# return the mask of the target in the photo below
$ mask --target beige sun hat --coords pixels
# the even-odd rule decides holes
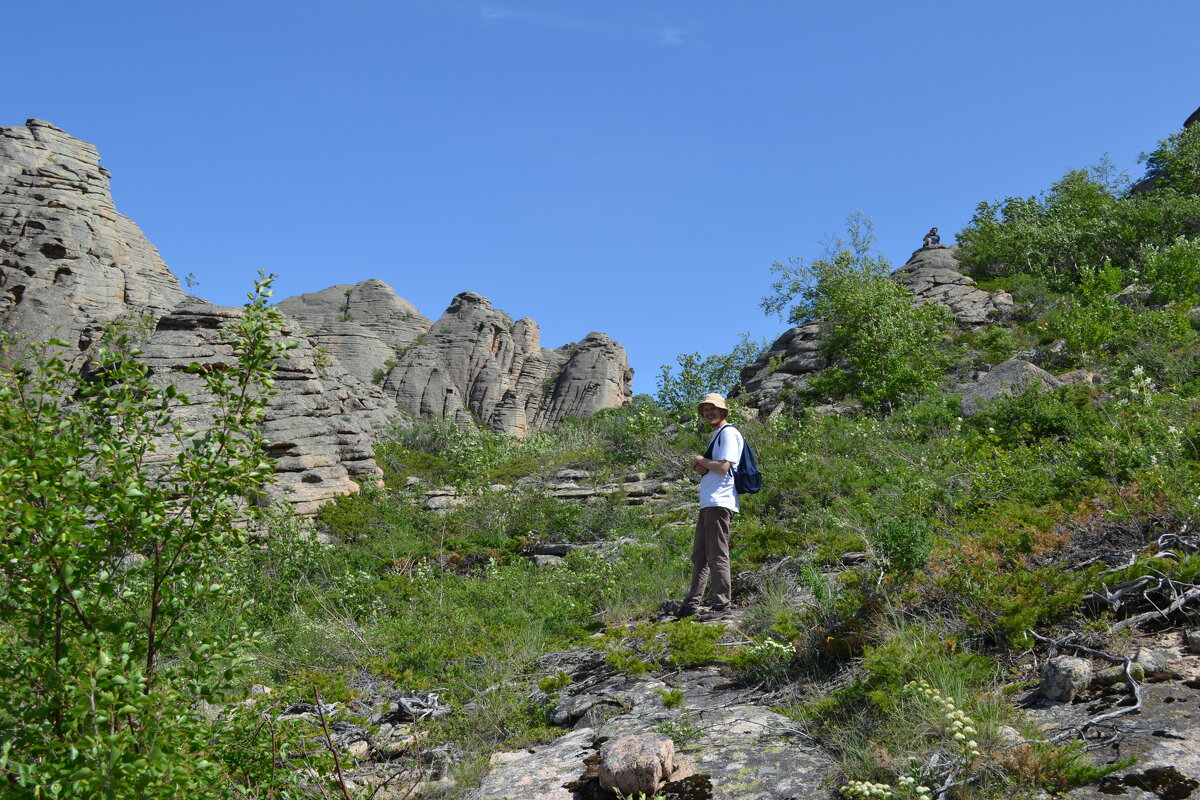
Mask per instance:
[[[723,396],[717,393],[708,393],[697,405],[698,414],[701,407],[706,404],[710,404],[721,410],[729,411]]]

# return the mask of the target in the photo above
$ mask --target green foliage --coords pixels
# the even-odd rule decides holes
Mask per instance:
[[[1176,132],[1160,142],[1155,150],[1141,158],[1147,165],[1147,179],[1152,185],[1154,192],[1200,195],[1200,128],[1194,125]]]
[[[1069,386],[1055,391],[1049,391],[1033,387],[1017,395],[997,397],[971,419],[970,425],[985,436],[1008,446],[1030,444],[1042,439],[1051,438],[1081,437],[1097,431],[1103,423],[1100,409],[1091,403],[1091,391],[1087,387]]]
[[[936,386],[949,362],[940,346],[946,338],[950,319],[947,311],[937,304],[913,305],[912,293],[888,277],[890,266],[878,253],[870,253],[874,241],[873,224],[859,212],[848,217],[848,240],[836,239],[826,256],[809,264],[795,257],[786,264],[778,263],[772,269],[779,275],[772,286],[772,294],[762,300],[763,309],[795,323],[820,320],[828,327],[821,347],[832,363],[810,383],[811,393],[820,398],[856,397],[872,406],[888,409],[906,397],[924,395]]]
[[[1073,280],[1084,267],[1096,267],[1107,261],[1122,263],[1128,260],[1140,244],[1136,232],[1127,225],[1120,212],[1125,208],[1094,169],[1070,171],[1040,198],[1011,198],[995,203],[980,203],[972,220],[958,235],[963,263],[987,276],[1022,272],[1043,276],[1063,286]]]
[[[676,719],[662,721],[654,730],[671,738],[677,750],[682,750],[703,737],[704,731],[693,719],[691,715],[686,712]]]
[[[727,396],[739,382],[741,369],[756,360],[766,348],[767,343],[753,340],[747,333],[743,333],[740,342],[729,353],[709,355],[703,358],[699,352],[680,354],[676,359],[676,367],[662,365],[657,384],[657,401],[668,413],[678,417],[694,417],[697,403],[708,393],[715,392]]]
[[[549,695],[556,693],[570,685],[572,681],[571,677],[568,673],[558,670],[554,675],[538,680],[537,685],[542,692]]]
[[[924,569],[931,553],[933,533],[931,522],[917,515],[901,514],[884,518],[869,533],[868,538],[879,560],[884,573],[903,580]]]
[[[1137,275],[1148,252],[1169,246],[1180,237],[1194,238],[1200,230],[1200,172],[1197,168],[1200,136],[1194,127],[1165,139],[1154,153],[1147,155],[1149,190],[1126,194],[1124,180],[1114,180],[1107,161],[1087,170],[1072,170],[1040,197],[1014,198],[979,205],[972,220],[958,235],[963,263],[985,277],[1021,273],[1043,277],[1059,288],[1070,287],[1088,270],[1096,270],[1111,262],[1128,279]],[[1167,297],[1172,290],[1169,286],[1162,297]]]
[[[156,322],[153,314],[149,312],[137,313],[131,312],[113,321],[105,324],[101,332],[101,340],[104,346],[113,349],[131,350],[148,341],[155,328]]]
[[[381,443],[380,455],[385,471],[393,476],[393,481],[408,475],[414,475],[436,485],[483,485],[489,482],[491,470],[519,445],[513,438],[474,427],[465,428],[448,419],[422,418],[393,428],[391,435]]]
[[[225,328],[238,360],[227,369],[191,365],[214,399],[215,421],[207,431],[184,430],[171,409],[188,402],[173,386],[153,383],[127,338],[99,350],[86,374],[70,372],[53,342],[35,363],[17,364],[6,355],[0,367],[0,550],[0,644],[3,748],[0,770],[9,786],[31,796],[122,797],[226,797],[233,783],[255,787],[272,770],[279,743],[236,714],[215,727],[197,710],[196,701],[218,699],[229,690],[256,637],[247,624],[244,604],[231,587],[230,556],[243,546],[242,527],[271,473],[258,424],[271,389],[272,364],[285,348],[277,339],[278,312],[268,307],[269,278],[258,281],[241,318]],[[219,631],[195,625],[194,610],[200,607],[224,615]],[[228,734],[248,749],[235,761],[221,761]]]
[[[787,683],[793,674],[793,662],[797,653],[796,648],[791,642],[783,642],[767,637],[753,645],[739,649],[733,660],[734,667],[748,682],[761,683],[771,687],[781,686]]]
[[[657,689],[656,692],[660,695],[664,708],[682,708],[685,704],[685,697],[683,691],[678,689]]]
[[[1148,248],[1141,267],[1141,280],[1152,288],[1151,303],[1161,304],[1179,301],[1194,302],[1200,294],[1200,238],[1179,236],[1168,244]]]
[[[699,625],[687,620],[665,623],[641,622],[607,630],[597,642],[608,664],[615,668],[635,675],[670,666],[679,667],[690,667],[724,660],[724,655],[715,644],[725,633],[724,626]]]
[[[1012,357],[1018,346],[1018,342],[1012,331],[999,325],[994,325],[983,328],[975,334],[967,333],[960,338],[977,350],[982,358],[990,364],[998,364]]]

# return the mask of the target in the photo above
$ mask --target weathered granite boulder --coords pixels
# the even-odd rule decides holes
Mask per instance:
[[[350,286],[340,286],[282,301],[279,307],[298,321],[315,341],[362,381],[380,383],[399,408],[411,416],[438,416],[466,425],[479,418],[495,430],[521,436],[534,429],[551,427],[572,416],[587,416],[605,408],[619,407],[630,400],[632,374],[624,349],[602,333],[591,333],[577,344],[553,350],[540,347],[540,329],[532,319],[513,320],[484,297],[472,292],[459,293],[437,323],[431,323],[381,281],[373,280]]]
[[[822,351],[823,325],[817,321],[786,330],[760,358],[742,369],[739,386],[731,393],[731,397],[742,398],[752,408],[757,409],[762,416],[770,416],[785,407],[795,405],[799,394],[808,388],[810,377],[828,365],[828,360]]]
[[[524,797],[527,789],[539,797],[587,796],[611,796],[602,767],[609,743],[645,737],[647,742],[658,741],[663,729],[691,732],[674,742],[669,780],[658,788],[668,796],[696,796],[724,800],[780,800],[815,796],[827,789],[838,768],[824,751],[795,740],[795,722],[762,706],[761,687],[738,684],[714,666],[684,669],[657,676],[632,676],[612,669],[599,653],[587,649],[553,654],[543,659],[538,669],[569,674],[573,680],[553,697],[540,696],[550,722],[574,730],[547,747],[494,756],[479,791],[468,796],[476,800],[506,797]],[[636,748],[651,774],[657,745]],[[665,690],[675,690],[683,695],[683,707],[668,707],[664,700]],[[566,794],[555,794],[552,785],[568,786]]]
[[[100,164],[96,147],[73,137],[49,123],[31,118],[24,126],[0,127],[0,329],[38,342],[57,337],[82,350],[93,342],[103,324],[134,315],[148,314],[155,320],[186,297],[179,283],[135,223],[116,211],[110,191],[109,174]]]
[[[1031,363],[1020,359],[1009,359],[982,376],[964,391],[962,399],[963,415],[972,416],[982,410],[982,404],[999,397],[1019,394],[1032,386],[1040,386],[1047,389],[1058,388],[1064,384],[1059,379]]]
[[[431,322],[383,281],[372,279],[352,285],[337,285],[318,292],[303,294],[279,302],[279,308],[295,320],[316,344],[338,360],[345,368],[365,383],[377,382],[394,366],[405,350],[419,340],[430,328]]]
[[[497,753],[491,757],[485,776],[478,787],[467,794],[468,800],[504,800],[508,798],[521,798],[525,800],[573,800],[575,793],[566,785],[577,780],[586,770],[585,761],[592,751],[594,731],[586,728],[569,733],[547,745],[518,751]]]
[[[201,381],[185,369],[192,362],[216,366],[236,361],[224,326],[242,317],[240,308],[222,307],[188,296],[136,224],[115,211],[106,170],[100,166],[96,148],[45,122],[31,119],[25,126],[0,128],[0,329],[36,342],[55,337],[84,352],[94,343],[105,326],[121,320],[139,340],[140,358],[151,370],[152,381],[176,384],[192,401],[174,409],[184,426],[203,431],[212,425],[213,407]],[[290,357],[277,363],[276,396],[271,399],[262,425],[279,472],[270,493],[304,515],[314,514],[321,503],[378,479],[380,472],[373,458],[372,436],[396,414],[394,404],[376,387],[363,384],[294,326],[282,332],[297,344]],[[171,454],[166,442],[156,459],[164,462]]]
[[[624,796],[642,793],[648,796],[653,796],[674,771],[674,744],[671,738],[658,733],[645,733],[605,741],[601,746],[598,778],[602,788],[614,790]]]
[[[1086,659],[1069,656],[1058,656],[1047,661],[1043,668],[1039,690],[1042,696],[1050,700],[1069,702],[1086,689],[1092,679],[1093,670],[1091,662]]]
[[[433,414],[467,423],[476,417],[514,435],[628,402],[631,376],[623,348],[602,334],[591,334],[577,345],[553,350],[540,348],[537,325],[530,320],[512,321],[480,296],[468,293],[458,296],[436,327],[382,281],[371,280],[290,298],[279,305],[293,319],[286,334],[298,344],[290,358],[278,364],[277,390],[263,425],[280,470],[274,493],[308,515],[330,498],[357,489],[362,480],[378,480],[370,441],[397,413],[396,400],[411,415]],[[184,371],[191,361],[231,363],[232,351],[222,329],[242,312],[188,297],[156,251],[133,222],[116,212],[97,148],[45,122],[31,119],[25,126],[0,128],[0,330],[37,342],[56,337],[85,352],[108,324],[122,320],[145,341],[142,356],[158,381],[176,380],[194,404],[176,409],[189,427],[204,429],[213,416],[201,383]]]
[[[1089,753],[1097,765],[1121,766],[1117,772],[1098,781],[1063,793],[1069,800],[1111,800],[1115,795],[1129,800],[1197,797],[1200,777],[1200,660],[1183,650],[1176,631],[1158,634],[1155,649],[1170,650],[1171,671],[1157,676],[1137,669],[1141,662],[1134,662],[1133,675],[1140,685],[1141,705],[1136,711],[1089,730],[1083,739],[1090,744]],[[1090,719],[1128,709],[1131,701],[1121,667],[1122,679],[1084,702],[1067,703],[1044,700],[1020,701],[1029,719],[1049,735],[1080,728]]]
[[[949,309],[960,326],[974,327],[998,320],[1011,311],[1013,304],[1012,296],[1005,292],[990,292],[979,289],[973,279],[961,273],[957,256],[958,246],[933,245],[916,250],[904,265],[893,272],[891,277],[913,292],[919,303],[937,303]]]

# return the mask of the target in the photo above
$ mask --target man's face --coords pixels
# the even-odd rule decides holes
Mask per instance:
[[[725,417],[725,412],[714,405],[706,402],[699,407],[700,416],[712,427],[717,427],[722,423]]]

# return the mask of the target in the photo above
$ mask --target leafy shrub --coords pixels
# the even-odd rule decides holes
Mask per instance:
[[[1018,395],[997,397],[982,411],[971,418],[970,425],[975,429],[988,435],[1003,446],[1012,446],[1031,443],[1044,438],[1067,438],[1084,436],[1096,430],[1101,424],[1099,412],[1091,403],[1091,391],[1085,386],[1069,386],[1052,392],[1034,386]]]
[[[183,429],[171,408],[187,401],[171,386],[156,386],[126,340],[98,351],[87,377],[73,372],[52,348],[38,363],[21,365],[5,358],[0,370],[0,541],[0,602],[5,610],[0,636],[3,747],[0,764],[3,779],[29,796],[124,797],[226,797],[235,783],[255,787],[274,767],[276,740],[251,734],[252,721],[226,722],[227,728],[214,727],[197,709],[198,700],[220,700],[246,662],[253,635],[232,586],[228,560],[243,546],[242,525],[271,473],[258,424],[271,389],[272,363],[285,349],[276,336],[279,313],[267,306],[270,279],[260,279],[240,320],[225,327],[239,360],[228,370],[193,367],[215,400],[215,425],[203,433]],[[208,631],[194,624],[193,608],[223,609],[224,627]],[[220,760],[228,736],[237,736],[244,749],[236,762]]]
[[[903,580],[922,570],[925,566],[931,553],[933,530],[930,521],[916,515],[903,514],[885,517],[869,533],[869,539],[880,561],[884,573]]]
[[[1149,248],[1141,265],[1141,279],[1153,289],[1151,303],[1167,303],[1181,300],[1191,302],[1200,294],[1200,238],[1191,238],[1180,236],[1164,246]]]
[[[683,691],[678,689],[657,689],[656,692],[660,695],[664,708],[682,708],[685,704],[685,697]]]
[[[734,668],[748,681],[763,683],[772,687],[785,684],[792,675],[792,665],[797,653],[795,646],[789,642],[782,642],[772,638],[764,638],[761,642],[739,649],[733,659]]]
[[[682,620],[667,623],[640,622],[607,630],[599,641],[599,646],[610,666],[632,674],[639,674],[669,666],[690,667],[724,659],[724,654],[714,645],[725,633],[724,626],[699,625],[690,621]]]
[[[773,269],[779,276],[772,285],[773,293],[762,300],[764,309],[796,323],[821,320],[828,328],[821,347],[833,363],[810,382],[810,392],[821,398],[857,397],[873,407],[890,408],[906,397],[923,395],[938,384],[948,360],[938,346],[946,339],[950,318],[945,308],[937,304],[914,306],[911,292],[888,277],[890,267],[881,255],[870,252],[874,237],[871,221],[856,213],[848,219],[849,240],[837,239],[826,256],[809,264],[793,257],[788,264],[777,263]]]
[[[1152,186],[1153,191],[1158,192],[1196,195],[1200,194],[1200,130],[1194,125],[1174,133],[1160,142],[1157,148],[1149,154],[1143,154],[1142,159],[1147,165],[1147,180]]]
[[[1167,246],[1179,237],[1194,237],[1200,230],[1200,178],[1197,170],[1198,134],[1193,128],[1165,139],[1154,153],[1147,156],[1149,181],[1140,185],[1148,190],[1126,195],[1124,179],[1115,179],[1106,161],[1087,170],[1072,170],[1041,196],[980,203],[972,220],[958,235],[963,263],[982,276],[1032,274],[1048,280],[1059,289],[1072,286],[1087,269],[1098,269],[1107,262],[1117,266],[1127,278],[1135,276],[1146,248]]]
[[[570,685],[572,681],[572,677],[567,673],[559,669],[553,676],[548,676],[537,681],[538,688],[544,693],[548,695],[554,694]]]

